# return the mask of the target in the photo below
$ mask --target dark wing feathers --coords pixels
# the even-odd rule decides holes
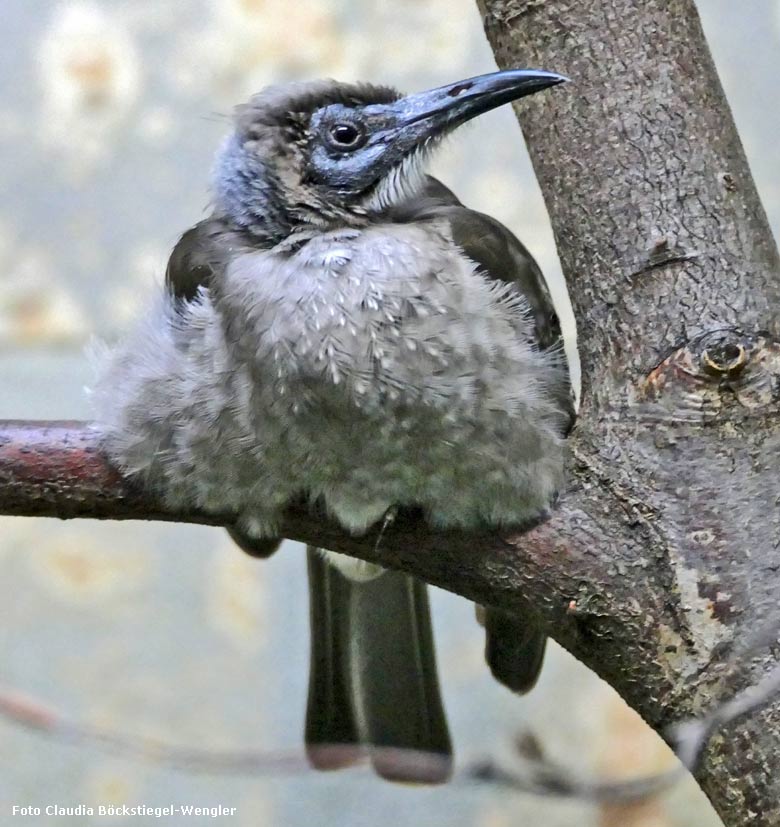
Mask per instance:
[[[426,189],[422,196],[398,209],[397,218],[403,221],[430,220],[441,219],[448,223],[453,240],[466,256],[477,264],[480,271],[493,280],[513,283],[527,300],[534,323],[537,344],[540,350],[558,349],[561,359],[565,361],[560,324],[545,280],[540,268],[527,248],[502,223],[487,215],[464,207],[454,194],[438,180],[429,176]],[[564,385],[557,396],[566,416],[565,433],[571,429],[575,417],[574,400],[571,388]]]
[[[561,338],[560,325],[546,284],[540,269],[530,253],[512,233],[496,220],[484,214],[462,207],[448,209],[448,218],[454,241],[470,259],[476,262],[480,270],[492,279],[514,282],[527,300],[534,320],[538,344],[541,349],[546,350],[557,345]]]
[[[453,193],[436,179],[429,177],[424,195],[398,210],[398,220],[409,221],[438,219],[447,221],[454,241],[467,257],[476,263],[482,273],[491,279],[514,283],[527,300],[534,322],[537,344],[540,350],[559,349],[561,358],[565,358],[562,348],[560,324],[541,270],[526,247],[503,225],[491,217],[464,207]],[[484,622],[486,638],[485,658],[495,678],[514,692],[528,692],[535,684],[541,669],[547,638],[534,618],[523,614],[511,613],[491,607],[484,607]],[[570,388],[564,385],[557,397],[566,416],[565,432],[571,429],[575,416],[573,396]]]
[[[230,256],[240,245],[238,234],[229,228],[223,219],[213,216],[200,222],[184,233],[175,246],[170,256],[166,272],[166,286],[178,300],[190,301],[196,297],[201,287],[207,288],[211,285],[214,275],[224,268]]]
[[[209,289],[215,275],[224,267],[230,255],[237,247],[237,235],[218,217],[211,217],[200,222],[183,234],[172,251],[166,270],[166,287],[178,301],[187,302],[196,298],[201,288]],[[256,539],[243,534],[236,527],[228,527],[228,533],[241,549],[253,557],[267,558],[277,550],[281,542],[279,538]]]
[[[539,347],[544,350],[558,345],[561,337],[560,324],[543,275],[538,265],[526,247],[502,224],[490,216],[465,207],[449,189],[436,179],[428,175],[428,182],[423,196],[404,206],[401,215],[403,221],[442,219],[448,222],[454,242],[466,256],[476,263],[481,271],[491,279],[515,283],[528,301],[534,319]]]

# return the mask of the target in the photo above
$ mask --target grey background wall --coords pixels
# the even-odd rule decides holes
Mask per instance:
[[[89,3],[48,0],[2,0],[0,35],[0,418],[86,418],[89,366],[83,350],[92,334],[114,339],[142,309],[179,234],[202,215],[207,205],[209,168],[232,106],[268,82],[319,76],[381,81],[412,90],[490,70],[494,65],[472,0],[115,0]],[[139,740],[149,735],[172,744],[209,750],[252,749],[276,755],[300,749],[305,698],[308,639],[303,553],[293,542],[265,565],[241,556],[221,531],[185,526],[0,519],[0,692],[19,691],[77,720]],[[478,788],[414,789],[383,784],[364,771],[335,775],[298,774],[239,776],[193,773],[99,748],[49,739],[0,718],[0,824],[12,824],[11,805],[186,804],[236,806],[237,815],[216,821],[238,825],[513,825],[645,827],[708,827],[719,823],[692,782],[642,807],[623,809],[538,799]],[[666,767],[668,751],[606,685],[554,646],[539,686],[529,697],[515,698],[490,681],[481,659],[482,640],[470,604],[439,591],[433,599],[442,683],[460,758],[507,751],[518,732],[533,731],[551,757],[591,774],[636,774]],[[700,0],[700,12],[776,234],[780,223],[780,107],[778,103],[780,12],[777,0]],[[503,110],[484,117],[451,140],[434,169],[469,204],[498,216],[526,242],[549,275],[571,331],[571,320],[547,218],[511,112]],[[153,818],[28,818],[25,823],[146,824]],[[165,824],[198,823],[173,816]]]

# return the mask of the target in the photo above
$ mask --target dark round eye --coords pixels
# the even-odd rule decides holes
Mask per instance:
[[[361,126],[350,122],[339,122],[331,126],[328,131],[328,135],[332,143],[340,149],[353,149],[357,148],[363,144],[366,136]]]

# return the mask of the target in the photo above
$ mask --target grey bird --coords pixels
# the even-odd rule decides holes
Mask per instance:
[[[442,138],[475,115],[566,80],[556,73],[510,69],[404,97],[391,88],[328,81],[270,87],[236,109],[234,128],[219,152],[214,174],[214,214],[185,233],[171,255],[165,285],[131,334],[104,358],[93,394],[103,448],[118,467],[160,493],[171,507],[237,515],[232,535],[251,555],[266,556],[276,548],[284,507],[300,498],[316,503],[350,532],[361,533],[405,507],[419,508],[433,526],[466,529],[530,525],[548,510],[562,485],[565,437],[573,416],[571,391],[558,322],[543,276],[530,254],[500,222],[463,206],[447,187],[424,174],[424,162]],[[437,680],[426,586],[412,577],[324,550],[308,549],[312,654],[305,739],[311,763],[324,769],[348,765],[367,753],[378,773],[393,780],[442,781],[451,773],[451,745]],[[488,607],[484,611],[487,661],[498,680],[520,693],[532,687],[540,668],[546,639],[534,620]]]

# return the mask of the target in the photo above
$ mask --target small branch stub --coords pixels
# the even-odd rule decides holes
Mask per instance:
[[[710,341],[702,351],[701,362],[703,370],[713,376],[732,378],[737,376],[745,367],[747,363],[747,349],[740,341],[730,334],[717,335]]]

